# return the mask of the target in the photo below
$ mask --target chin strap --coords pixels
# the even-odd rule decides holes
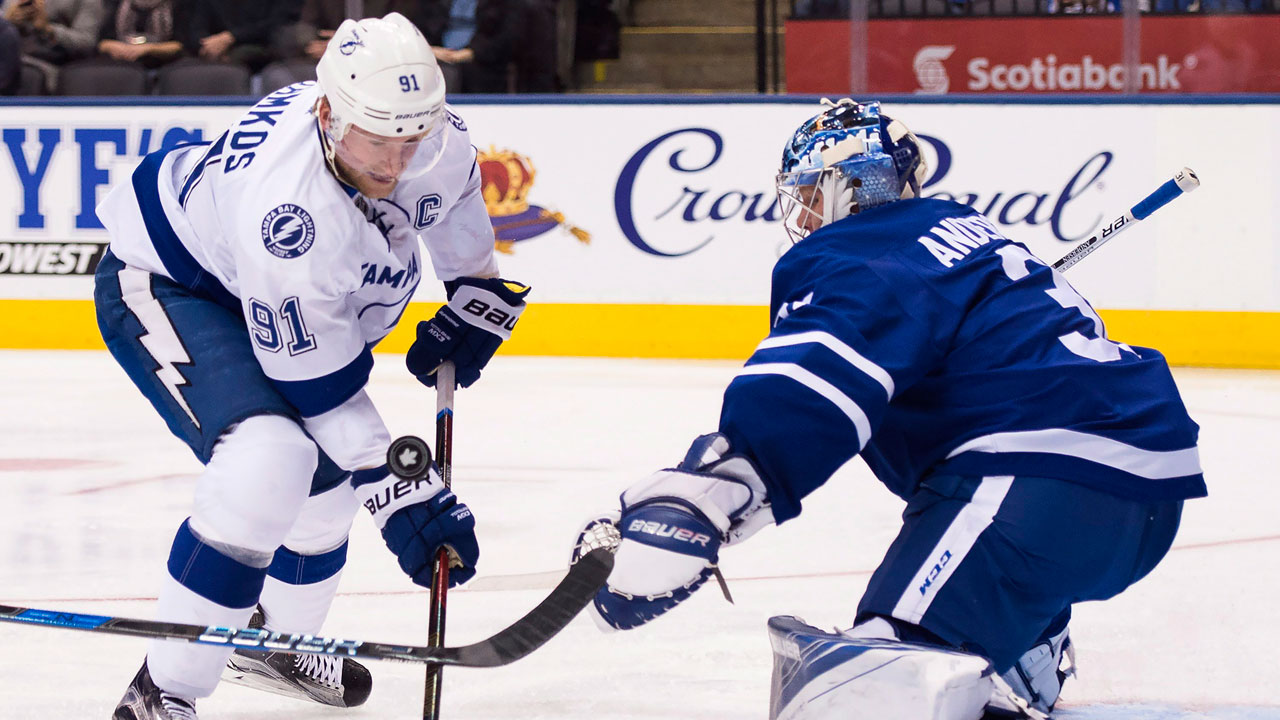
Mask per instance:
[[[320,103],[324,100],[323,96],[317,100],[312,112],[316,119],[317,130],[320,137],[323,151],[327,167],[337,180],[351,187],[356,187],[355,183],[342,172],[336,162],[336,144],[331,134],[332,127],[328,130],[321,125],[318,111]],[[330,120],[331,126],[343,126],[341,122],[330,108]]]

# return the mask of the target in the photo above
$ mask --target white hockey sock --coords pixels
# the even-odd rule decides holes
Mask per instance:
[[[295,421],[277,415],[251,416],[222,435],[197,485],[192,517],[179,528],[171,550],[157,613],[157,619],[199,625],[245,626],[258,603],[275,549],[283,542],[308,502],[307,492],[317,464],[317,447]],[[156,685],[166,692],[190,698],[207,697],[217,685],[231,650],[178,642],[155,641],[148,650],[148,666]]]
[[[267,629],[282,632],[316,634],[321,630],[337,591],[341,575],[340,571],[327,579],[307,584],[291,584],[269,576],[266,581],[260,601],[265,611]]]
[[[149,644],[147,662],[150,673],[157,687],[166,692],[188,698],[208,697],[216,687],[232,649],[207,646],[178,641],[153,640]],[[230,627],[245,627],[254,608],[229,608],[204,598],[179,583],[171,577],[166,577],[159,601],[157,616],[158,620],[203,625],[218,625]]]
[[[316,634],[320,631],[336,593],[347,554],[347,536],[354,518],[360,507],[350,483],[344,482],[337,487],[307,499],[281,547],[276,550],[260,600],[266,615],[266,627],[273,631]]]

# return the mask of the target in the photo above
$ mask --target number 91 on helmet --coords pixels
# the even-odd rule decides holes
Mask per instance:
[[[327,161],[331,170],[342,180],[371,198],[387,197],[399,181],[424,175],[440,160],[447,142],[444,80],[432,50],[420,31],[405,16],[392,12],[384,17],[345,21],[337,28],[316,68],[320,95],[315,110]]]
[[[825,109],[800,126],[785,146],[776,185],[785,227],[793,242],[798,242],[819,228],[860,212],[901,199],[918,197],[927,171],[918,140],[902,123],[881,114],[879,102],[860,104],[846,98],[833,102],[824,98]]]

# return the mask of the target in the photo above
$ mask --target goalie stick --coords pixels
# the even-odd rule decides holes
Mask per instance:
[[[1189,168],[1185,167],[1122,215],[1103,227],[1100,231],[1077,246],[1053,264],[1053,268],[1060,271],[1065,271],[1093,252],[1119,232],[1144,219],[1174,199],[1199,187],[1200,182],[1196,174]]]
[[[0,605],[0,621],[37,625],[129,636],[176,640],[260,652],[278,651],[472,667],[496,667],[519,660],[540,647],[563,629],[594,597],[606,580],[613,566],[613,554],[608,548],[597,548],[580,558],[548,596],[524,617],[494,635],[473,644],[457,647],[436,647],[386,644],[309,635],[285,634],[266,630],[193,625]]]

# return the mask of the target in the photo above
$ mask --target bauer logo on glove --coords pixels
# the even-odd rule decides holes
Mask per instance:
[[[472,298],[461,307],[463,311],[470,314],[488,324],[506,330],[508,334],[513,330],[518,319],[518,314],[513,314],[497,309],[478,299]]]
[[[433,560],[437,551],[443,547],[451,553],[451,565],[456,569],[449,576],[450,586],[461,584],[474,576],[480,550],[474,534],[475,522],[471,510],[443,485],[436,469],[432,467],[426,477],[415,479],[398,478],[386,473],[386,467],[364,472],[366,477],[383,477],[371,481],[353,482],[356,497],[370,513],[387,546],[397,557],[400,567],[418,585],[429,587],[432,580]]]
[[[645,535],[654,540],[650,544],[658,545],[663,543],[657,541],[669,540],[678,543],[682,542],[707,548],[712,539],[711,535],[658,521],[636,518],[631,521],[623,534],[624,538],[646,542]]]
[[[475,382],[502,342],[508,339],[525,307],[525,298],[530,290],[529,286],[499,278],[477,278],[465,277],[446,283],[450,298],[432,319],[418,323],[416,339],[406,355],[406,367],[426,386],[435,387],[436,371],[443,362],[449,361],[455,364],[457,384],[465,388]]]
[[[438,486],[428,477],[413,479],[401,479],[389,486],[380,487],[377,493],[367,497],[363,502],[364,507],[369,511],[371,515],[376,515],[392,505],[394,501],[404,498],[418,491],[423,484],[428,484],[432,490],[432,495],[438,491]]]

